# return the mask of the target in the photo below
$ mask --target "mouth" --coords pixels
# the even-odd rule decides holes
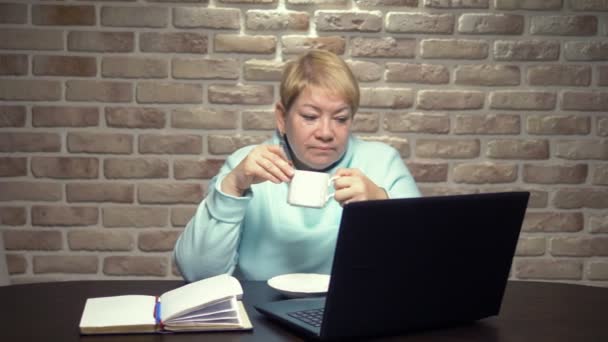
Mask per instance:
[[[311,146],[310,148],[315,150],[326,151],[331,151],[335,150],[335,148],[328,146]]]

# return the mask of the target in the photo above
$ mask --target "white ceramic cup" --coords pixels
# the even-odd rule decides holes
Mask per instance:
[[[335,192],[329,193],[329,189],[332,185],[337,176],[330,177],[328,173],[310,171],[296,170],[294,175],[289,184],[288,201],[289,204],[299,206],[319,208],[324,207],[328,200],[334,196]]]

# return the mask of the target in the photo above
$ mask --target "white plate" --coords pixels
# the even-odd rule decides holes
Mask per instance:
[[[330,276],[325,274],[303,273],[294,273],[292,274],[288,274],[276,276],[267,281],[268,285],[286,296],[294,298],[302,297],[317,296],[323,295],[327,292],[329,284]]]

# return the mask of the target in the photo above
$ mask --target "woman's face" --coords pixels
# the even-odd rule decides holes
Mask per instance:
[[[319,170],[326,168],[341,158],[345,151],[352,122],[352,115],[350,107],[344,99],[324,89],[312,87],[307,87],[296,99],[287,113],[281,104],[277,104],[276,112],[277,126],[280,132],[286,135],[293,152],[298,161],[313,169]]]

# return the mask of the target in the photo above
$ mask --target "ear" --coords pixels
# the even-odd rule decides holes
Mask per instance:
[[[276,125],[278,130],[281,135],[285,134],[286,130],[285,128],[286,124],[286,119],[287,113],[283,105],[279,102],[277,102],[275,106],[275,117]]]

